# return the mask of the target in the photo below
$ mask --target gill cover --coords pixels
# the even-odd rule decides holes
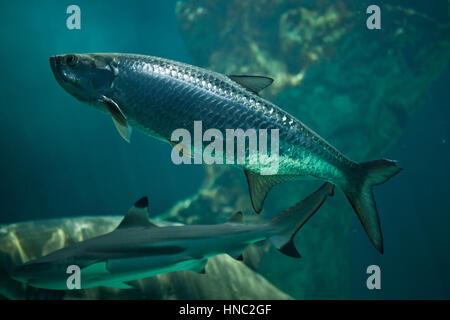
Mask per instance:
[[[113,86],[114,80],[118,75],[119,70],[117,61],[114,54],[68,54],[55,56],[50,58],[50,64],[55,77],[58,82],[65,90],[78,99],[89,104],[97,104],[101,97],[109,94]]]

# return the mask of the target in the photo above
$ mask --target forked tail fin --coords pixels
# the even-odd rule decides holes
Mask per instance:
[[[383,240],[378,213],[372,190],[372,186],[383,183],[402,170],[397,166],[395,161],[383,159],[374,161],[362,163],[360,165],[360,171],[354,176],[348,178],[348,184],[343,187],[344,192],[356,213],[372,243],[380,253],[383,253]]]
[[[294,245],[293,238],[298,231],[306,222],[322,205],[328,196],[332,196],[334,191],[334,185],[325,182],[319,189],[297,204],[278,215],[270,222],[276,230],[276,234],[268,238],[270,242],[283,253],[292,257],[301,257]]]

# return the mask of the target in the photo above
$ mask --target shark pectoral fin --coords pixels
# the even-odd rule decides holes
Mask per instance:
[[[113,288],[122,289],[136,289],[136,288],[126,283],[118,281],[119,282],[113,282],[105,284],[105,286]]]
[[[205,274],[206,272],[206,270],[205,265],[203,268],[197,271],[197,272],[201,274]]]
[[[116,102],[109,98],[103,96],[102,99],[103,103],[111,115],[116,128],[123,139],[124,138],[127,142],[130,142],[131,134],[133,129],[128,125],[126,116],[124,114]]]
[[[203,259],[198,261],[198,264],[194,265],[190,270],[194,272],[200,273],[201,274],[205,274],[206,272],[206,265],[208,261],[207,259]]]
[[[135,270],[137,261],[136,259],[108,259],[105,265],[105,269],[110,273],[115,274],[123,272],[129,272]]]
[[[244,259],[244,257],[243,252],[245,251],[243,248],[242,250],[238,250],[229,252],[227,254],[234,259],[239,261],[243,261]]]
[[[123,283],[133,288],[134,289],[141,289],[141,287],[139,283],[139,280],[131,280],[129,281],[124,281]]]
[[[239,211],[235,213],[231,218],[226,221],[229,223],[242,223],[243,219],[243,215],[241,211]]]
[[[185,156],[190,158],[194,158],[189,149],[185,147],[185,146],[178,142],[172,141],[168,139],[167,141],[171,144],[172,147],[178,151],[181,156]]]
[[[82,276],[93,274],[93,275],[105,273],[109,272],[106,267],[106,262],[104,261],[96,261],[81,269]]]
[[[245,88],[256,94],[257,94],[262,90],[269,86],[273,83],[273,79],[269,77],[261,76],[238,75],[228,75],[229,78],[234,81],[238,83]]]
[[[264,201],[268,193],[272,187],[280,183],[296,179],[299,177],[292,175],[260,175],[247,170],[244,170],[247,179],[252,205],[256,213],[260,213],[262,209]]]

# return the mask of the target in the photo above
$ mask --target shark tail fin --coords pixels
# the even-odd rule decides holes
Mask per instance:
[[[373,185],[382,184],[402,170],[397,166],[395,161],[384,159],[373,161],[360,164],[360,169],[355,176],[348,179],[349,183],[342,189],[352,206],[362,224],[372,243],[379,252],[383,254],[383,240],[378,213],[372,190]]]
[[[317,212],[328,196],[332,196],[334,192],[334,186],[328,182],[324,184],[316,191],[303,200],[292,207],[286,210],[274,218],[270,223],[276,230],[273,236],[269,237],[269,241],[278,249],[285,254],[289,256],[299,258],[300,255],[294,245],[293,238],[298,231],[308,220],[315,212]]]

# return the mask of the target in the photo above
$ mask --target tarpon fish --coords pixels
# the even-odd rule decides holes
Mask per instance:
[[[267,240],[282,252],[293,257],[301,257],[294,245],[293,238],[298,231],[321,206],[328,196],[333,195],[334,185],[325,182],[317,191],[294,206],[281,213],[269,222],[258,224],[245,224],[241,222],[242,214],[238,211],[227,223],[216,225],[194,225],[159,227],[148,220],[148,201],[145,197],[136,202],[115,230],[107,234],[79,242],[19,266],[11,273],[11,277],[34,287],[59,290],[67,290],[67,267],[75,265],[80,268],[80,289],[102,286],[121,288],[132,288],[127,282],[160,274],[181,270],[203,272],[208,259],[213,256],[225,253],[239,259],[244,249],[251,244]]]
[[[248,162],[234,165],[244,169],[247,178],[252,204],[256,212],[260,212],[267,194],[275,184],[298,178],[311,178],[326,181],[338,186],[342,189],[353,207],[374,246],[383,253],[383,242],[379,219],[371,187],[383,183],[401,170],[394,161],[385,159],[361,163],[350,160],[299,120],[258,95],[260,91],[270,85],[273,80],[267,77],[240,75],[224,75],[191,65],[155,57],[129,54],[103,53],[99,54],[70,54],[51,57],[50,64],[56,79],[63,88],[79,100],[111,115],[120,134],[129,142],[132,126],[149,135],[171,143],[171,135],[176,129],[184,128],[193,132],[193,121],[201,121],[204,130],[213,128],[224,132],[228,129],[254,129],[279,130],[279,168],[276,175],[261,175],[261,168]]]

